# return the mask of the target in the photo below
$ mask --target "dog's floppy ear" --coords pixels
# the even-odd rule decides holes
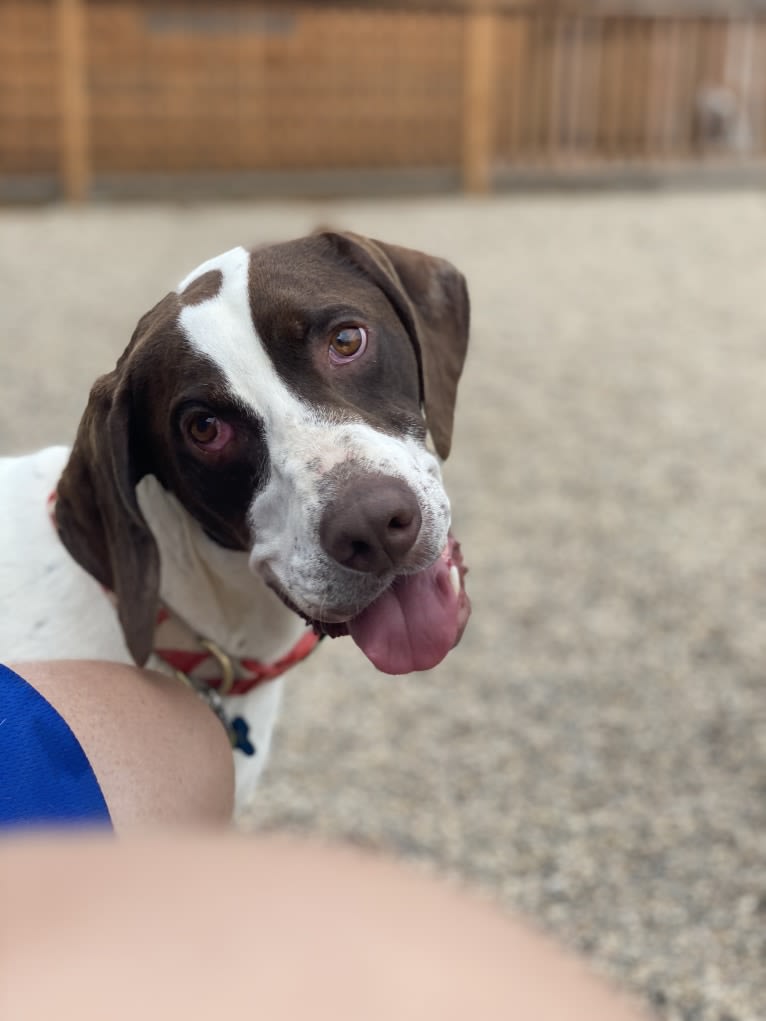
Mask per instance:
[[[421,395],[427,424],[438,454],[445,460],[450,452],[457,387],[464,364],[468,341],[470,308],[465,278],[449,262],[417,251],[369,239],[350,232],[322,231],[323,236],[329,239],[338,251],[357,265],[383,289],[409,332],[418,357],[421,379]]]
[[[56,521],[62,541],[80,565],[117,596],[119,618],[129,650],[137,665],[143,665],[151,653],[159,596],[160,564],[158,548],[137,503],[135,487],[143,473],[140,468],[132,410],[132,393],[124,355],[113,372],[99,378],[93,386],[71,455],[57,488]]]

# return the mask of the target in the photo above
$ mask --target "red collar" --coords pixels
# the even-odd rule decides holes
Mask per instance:
[[[320,636],[311,630],[304,633],[294,646],[274,663],[263,663],[255,659],[231,657],[211,641],[200,638],[176,615],[163,606],[158,611],[154,635],[153,654],[196,688],[214,689],[219,695],[244,695],[259,685],[275,679],[308,656],[320,641]],[[48,498],[48,509],[54,528],[56,524],[55,508],[57,496],[55,490]],[[104,587],[104,592],[112,602],[116,602],[114,594]]]
[[[202,686],[216,691],[221,695],[244,695],[260,684],[273,680],[304,659],[312,652],[320,640],[320,636],[310,630],[305,632],[294,646],[274,663],[263,663],[255,659],[231,657],[211,641],[195,637],[185,624],[163,607],[158,613],[154,644],[154,654],[173,670],[180,673],[196,687]],[[188,639],[182,643],[193,648],[168,647],[165,636],[171,628],[178,633],[178,624],[188,633]]]

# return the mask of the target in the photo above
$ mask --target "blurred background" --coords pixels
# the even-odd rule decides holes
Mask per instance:
[[[0,455],[71,440],[94,378],[113,366],[140,316],[201,261],[236,244],[278,241],[329,223],[450,258],[468,277],[474,325],[446,477],[475,612],[461,644],[435,672],[403,678],[381,677],[350,643],[330,642],[290,675],[271,763],[244,828],[280,828],[354,842],[466,880],[583,953],[668,1021],[762,1021],[766,1016],[766,180],[766,1],[638,0],[289,4],[83,0],[0,0]]]
[[[3,0],[0,4],[0,188],[9,197],[64,195],[71,198],[221,188],[247,195],[460,188],[477,192],[518,181],[599,179],[614,181],[691,173],[760,172],[766,148],[766,4],[761,0],[440,0],[314,3],[192,0]]]

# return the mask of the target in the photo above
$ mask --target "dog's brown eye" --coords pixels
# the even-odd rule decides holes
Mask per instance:
[[[361,355],[366,348],[367,340],[367,332],[363,327],[355,326],[349,326],[337,331],[331,340],[330,349],[330,357],[332,361],[337,362],[347,361]]]
[[[198,443],[203,444],[207,444],[215,440],[218,433],[218,419],[213,416],[200,415],[190,421],[189,427],[189,431],[192,438]]]
[[[195,445],[204,450],[211,451],[221,450],[229,441],[233,434],[232,426],[213,415],[201,413],[189,418],[186,424],[186,432]]]

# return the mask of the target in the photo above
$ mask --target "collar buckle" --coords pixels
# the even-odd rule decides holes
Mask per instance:
[[[235,681],[236,677],[234,665],[230,657],[214,642],[208,639],[201,638],[199,643],[217,662],[221,670],[221,674],[220,683],[217,687],[217,692],[219,696],[225,696],[230,693]]]

